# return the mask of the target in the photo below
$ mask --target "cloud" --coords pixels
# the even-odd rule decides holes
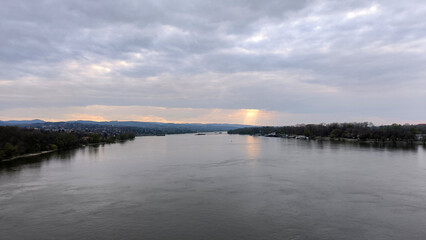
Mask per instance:
[[[372,5],[371,7],[357,10],[351,11],[346,14],[346,18],[350,19],[367,15],[375,14],[378,10],[378,6],[376,5]]]
[[[260,109],[260,111],[316,117],[302,122],[317,122],[346,114],[354,118],[394,119],[400,121],[415,121],[426,118],[426,112],[418,110],[415,103],[426,102],[426,72],[424,68],[426,61],[426,24],[423,20],[426,10],[421,1],[327,1],[306,0],[264,1],[105,1],[66,0],[56,1],[7,0],[2,2],[0,13],[0,111],[27,108],[68,108],[98,105],[107,106],[147,106],[186,109]],[[150,118],[168,122],[170,118],[159,118],[154,114]],[[104,115],[85,113],[95,117]],[[191,119],[183,117],[175,120]]]

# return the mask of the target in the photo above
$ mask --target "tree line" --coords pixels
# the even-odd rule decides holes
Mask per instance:
[[[278,135],[303,135],[311,138],[324,137],[329,137],[334,139],[345,138],[364,140],[386,141],[390,141],[394,142],[399,141],[410,141],[419,140],[419,134],[421,135],[426,134],[426,124],[411,125],[407,124],[403,125],[397,124],[379,126],[375,126],[371,123],[363,122],[365,123],[342,123],[320,124],[302,124],[293,126],[271,127],[256,127],[242,128],[228,131],[229,134],[263,135],[275,132]],[[422,136],[424,142],[426,141],[426,137]]]
[[[76,132],[72,133],[64,132],[57,132],[41,131],[33,129],[25,129],[13,126],[7,126],[1,127],[0,125],[0,160],[26,154],[52,150],[61,150],[75,148],[85,144],[106,142],[107,143],[112,143],[118,140],[122,141],[135,138],[135,134],[131,132],[122,133],[116,136],[114,135],[106,135],[98,133],[86,133]]]

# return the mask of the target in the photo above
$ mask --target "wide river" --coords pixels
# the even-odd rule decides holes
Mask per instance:
[[[71,151],[46,155],[0,164],[0,239],[42,239],[146,239],[183,240],[232,239],[252,240],[267,239],[393,239],[426,240],[426,149],[422,146],[407,148],[378,147],[351,143],[338,143],[220,134],[199,136],[190,134],[160,137],[138,137],[134,141],[100,146],[91,146]]]

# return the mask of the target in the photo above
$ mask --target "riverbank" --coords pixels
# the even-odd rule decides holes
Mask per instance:
[[[321,141],[345,142],[359,143],[374,144],[394,144],[398,145],[402,144],[407,145],[426,145],[426,142],[417,140],[395,140],[397,141],[390,140],[368,139],[345,138],[320,137],[307,137],[302,135],[298,136],[291,136],[269,135],[259,135],[255,134],[257,135],[250,135],[253,136],[259,136],[266,137],[281,138],[292,139],[306,141],[312,140]],[[241,135],[247,135],[245,134],[238,134]]]
[[[57,151],[59,150],[49,150],[47,151],[43,151],[34,153],[30,153],[16,156],[12,157],[12,158],[0,160],[0,162],[5,162],[12,161],[18,159],[29,157],[41,155]]]
[[[399,142],[405,142],[409,144],[424,144],[426,141],[426,124],[420,124],[412,125],[406,124],[402,125],[398,124],[375,126],[370,123],[365,122],[363,123],[341,123],[319,124],[303,124],[291,126],[271,127],[256,127],[242,128],[228,131],[229,134],[259,135],[273,137],[286,137],[303,139],[306,138],[318,138],[340,140],[345,139],[345,141],[360,141],[377,143],[382,142],[396,143]]]
[[[93,143],[99,144],[100,143],[114,143],[114,142],[127,140],[136,138],[134,132],[125,132],[118,135],[109,135],[105,133],[67,132],[53,132],[41,131],[37,129],[27,129],[10,126],[0,126],[0,161],[9,161],[20,158],[34,156],[60,150],[64,150],[78,148],[78,147]]]
[[[16,160],[23,158],[32,157],[54,152],[59,151],[61,150],[59,149],[55,149],[57,150],[50,150],[32,153],[25,154],[12,157],[13,158],[4,159],[0,159],[0,162],[6,162]],[[65,150],[70,150],[84,147],[89,146],[97,145],[106,144],[118,143],[128,141],[129,139],[125,140],[117,140],[113,142],[106,142],[92,143],[84,144],[80,146],[73,148],[67,149]]]

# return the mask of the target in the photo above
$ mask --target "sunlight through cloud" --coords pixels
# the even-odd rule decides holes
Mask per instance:
[[[366,8],[354,11],[349,12],[346,14],[346,18],[349,19],[350,19],[362,16],[369,15],[376,13],[378,9],[378,7],[377,5],[373,5],[369,8]]]
[[[246,115],[245,114],[244,124],[251,125],[255,125],[257,123],[258,115],[260,110],[256,109],[245,109]]]

